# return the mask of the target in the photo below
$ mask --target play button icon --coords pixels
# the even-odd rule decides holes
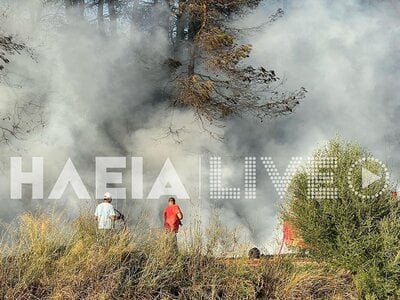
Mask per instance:
[[[381,176],[379,176],[373,173],[364,167],[362,167],[362,188],[367,188],[367,187],[381,179]]]
[[[363,199],[370,199],[379,197],[388,187],[389,175],[388,170],[384,163],[375,158],[371,157],[363,157],[352,164],[348,171],[348,181],[349,187],[354,193],[354,194]],[[373,168],[375,172],[370,172],[371,168]],[[361,186],[360,188],[359,179],[361,179]],[[378,182],[379,180],[379,184],[374,184]],[[364,189],[369,188],[368,191]]]

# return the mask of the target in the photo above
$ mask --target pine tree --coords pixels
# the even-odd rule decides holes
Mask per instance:
[[[239,40],[240,30],[230,26],[230,22],[233,17],[243,15],[259,5],[260,0],[236,0],[232,1],[222,0],[180,0],[175,4],[176,21],[173,52],[175,58],[169,59],[168,64],[175,70],[173,76],[177,78],[173,97],[176,104],[186,105],[191,107],[200,119],[205,119],[211,122],[217,121],[233,115],[239,115],[250,113],[262,119],[268,116],[275,116],[292,112],[294,108],[305,95],[306,90],[302,88],[293,92],[280,92],[276,88],[282,83],[274,71],[263,67],[244,66],[244,60],[250,56],[252,46],[248,44],[241,44]],[[278,10],[276,14],[272,15],[269,21],[273,22],[283,14],[283,10]]]

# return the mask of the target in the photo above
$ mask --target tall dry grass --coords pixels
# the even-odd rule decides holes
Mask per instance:
[[[220,224],[215,224],[207,230],[202,231],[199,224],[194,224],[182,234],[178,253],[174,250],[167,235],[159,230],[127,230],[104,234],[97,232],[93,218],[87,214],[83,214],[71,224],[64,223],[60,218],[24,214],[18,218],[18,225],[10,234],[11,238],[1,244],[0,277],[0,298],[9,299],[351,299],[356,297],[349,275],[338,274],[318,265],[298,264],[290,259],[263,259],[250,264],[248,260],[242,257],[244,246],[239,244],[238,233],[230,233]],[[228,252],[231,257],[235,252],[238,257],[228,260],[224,259]]]

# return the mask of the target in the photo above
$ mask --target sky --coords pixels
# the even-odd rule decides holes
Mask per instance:
[[[400,25],[399,17],[400,6],[393,1],[319,1],[315,0],[287,1],[284,17],[262,29],[248,34],[242,38],[253,45],[253,51],[247,63],[272,69],[284,80],[286,89],[293,90],[303,86],[308,90],[307,96],[291,115],[271,119],[261,122],[249,116],[227,119],[224,127],[213,129],[225,138],[222,143],[205,132],[189,110],[172,110],[160,100],[160,83],[165,75],[157,66],[166,57],[167,39],[162,29],[157,27],[150,35],[131,28],[129,39],[126,34],[107,40],[100,36],[91,25],[78,23],[73,26],[65,26],[57,17],[57,6],[43,9],[36,0],[11,2],[7,18],[0,21],[2,31],[12,33],[36,50],[34,60],[24,55],[15,56],[8,68],[10,82],[19,83],[18,87],[0,85],[0,104],[3,111],[11,109],[14,102],[23,99],[34,99],[44,107],[47,126],[25,141],[2,147],[3,166],[0,194],[0,217],[7,222],[23,211],[48,208],[74,215],[84,207],[92,207],[98,202],[94,199],[94,162],[96,156],[128,156],[128,171],[124,172],[124,183],[129,187],[129,157],[144,156],[144,185],[146,194],[169,156],[192,199],[179,201],[188,218],[186,225],[190,226],[190,218],[200,218],[205,225],[215,212],[229,229],[239,227],[252,244],[270,252],[275,252],[280,233],[278,213],[281,201],[259,158],[263,156],[272,157],[280,173],[284,172],[292,156],[310,156],[314,150],[336,136],[358,143],[387,164],[392,174],[392,181],[397,182],[400,168],[398,154],[400,149],[397,125],[400,50],[398,50]],[[61,200],[29,200],[29,190],[24,192],[25,200],[9,200],[9,169],[8,157],[23,155],[28,171],[31,156],[43,156],[45,160],[45,195],[49,192],[68,157],[73,160],[93,199],[79,200],[69,188]],[[222,160],[223,183],[237,188],[243,185],[244,156],[257,156],[257,199],[210,200],[207,193],[209,156],[220,156]],[[127,200],[115,200],[117,205],[127,211],[131,220],[137,220],[144,211],[148,212],[154,226],[159,226],[160,212],[166,199],[150,200]],[[265,1],[264,5],[251,14],[236,21],[240,26],[249,27],[260,24],[284,3],[280,1]],[[171,130],[181,129],[179,136],[167,134]],[[48,17],[47,11],[52,11],[53,18]]]

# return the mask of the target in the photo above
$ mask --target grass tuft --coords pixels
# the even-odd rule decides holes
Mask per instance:
[[[180,234],[181,241],[179,253],[172,247],[170,237],[161,230],[128,230],[109,233],[100,233],[96,231],[95,222],[90,214],[82,214],[71,224],[63,223],[61,218],[54,218],[42,215],[25,214],[19,217],[17,228],[12,232],[8,243],[4,242],[0,245],[2,252],[0,263],[0,297],[8,299],[255,299],[350,299],[355,298],[354,287],[348,274],[332,272],[328,273],[318,264],[286,257],[254,260],[245,259],[242,250],[246,246],[238,244],[238,232],[228,233],[222,226],[216,227],[216,233],[209,228],[203,232],[198,224],[194,224]],[[223,247],[228,247],[229,256],[223,251]]]

